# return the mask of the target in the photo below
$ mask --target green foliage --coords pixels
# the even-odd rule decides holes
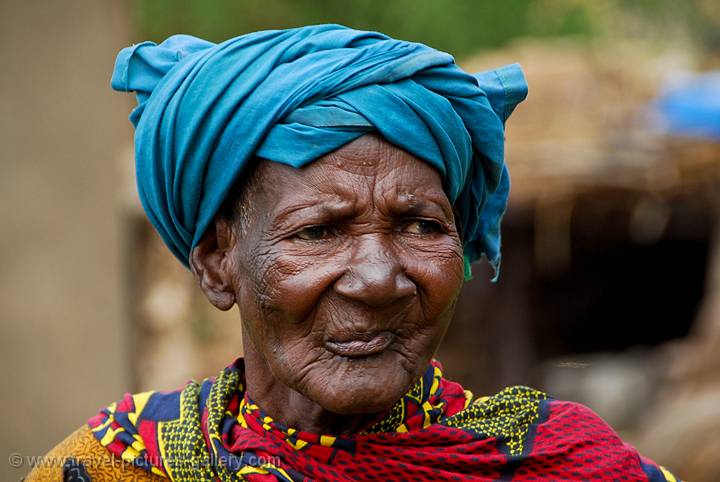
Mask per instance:
[[[338,23],[360,29],[377,30],[397,38],[422,42],[461,57],[483,49],[499,47],[518,37],[572,36],[579,40],[605,35],[633,38],[642,37],[654,42],[671,43],[677,38],[689,40],[699,46],[709,48],[720,44],[720,10],[716,0],[389,0],[133,0],[132,8],[138,39],[160,41],[175,33],[187,33],[215,41],[219,41],[256,30],[286,28],[319,23]]]
[[[562,1],[553,8],[551,22],[539,24],[529,17],[545,2],[537,0],[507,0],[501,1],[479,0],[258,0],[135,0],[134,14],[140,37],[159,41],[173,33],[187,33],[215,41],[219,41],[247,32],[264,29],[275,29],[322,23],[339,23],[356,28],[381,31],[394,37],[426,43],[436,48],[461,56],[485,48],[502,46],[514,38],[527,35],[575,35],[586,36],[592,33],[592,25],[583,2]]]

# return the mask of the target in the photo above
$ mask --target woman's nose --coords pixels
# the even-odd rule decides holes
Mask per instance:
[[[346,298],[372,306],[384,306],[417,293],[417,287],[406,275],[402,266],[394,250],[381,240],[374,237],[370,237],[361,242],[355,248],[346,271],[334,286],[335,291]]]

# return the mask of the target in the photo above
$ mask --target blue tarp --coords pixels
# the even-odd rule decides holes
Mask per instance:
[[[664,127],[670,134],[707,138],[720,141],[720,69],[692,76],[681,83],[666,90],[654,103],[655,110],[661,117]]]

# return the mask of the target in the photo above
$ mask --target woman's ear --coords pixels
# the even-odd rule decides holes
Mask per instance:
[[[219,216],[206,231],[191,253],[190,260],[190,265],[192,272],[209,301],[217,308],[224,311],[228,310],[235,304],[235,294],[231,280],[231,273],[229,269],[232,263],[230,257],[236,238],[233,234],[230,222]]]

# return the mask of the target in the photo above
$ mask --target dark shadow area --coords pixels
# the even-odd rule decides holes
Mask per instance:
[[[569,210],[555,205],[545,209],[513,209],[507,214],[504,231],[502,276],[497,284],[490,283],[491,272],[486,266],[476,266],[474,279],[466,284],[458,302],[456,316],[438,355],[445,365],[448,374],[476,390],[489,393],[511,384],[542,384],[533,368],[549,359],[601,352],[620,352],[636,347],[654,347],[670,340],[685,337],[690,331],[703,296],[713,219],[711,210],[694,195],[677,195],[648,201],[646,194],[634,191],[600,190],[568,198]],[[542,240],[539,231],[543,216],[559,216],[562,211],[570,212],[565,249],[561,238]]]

